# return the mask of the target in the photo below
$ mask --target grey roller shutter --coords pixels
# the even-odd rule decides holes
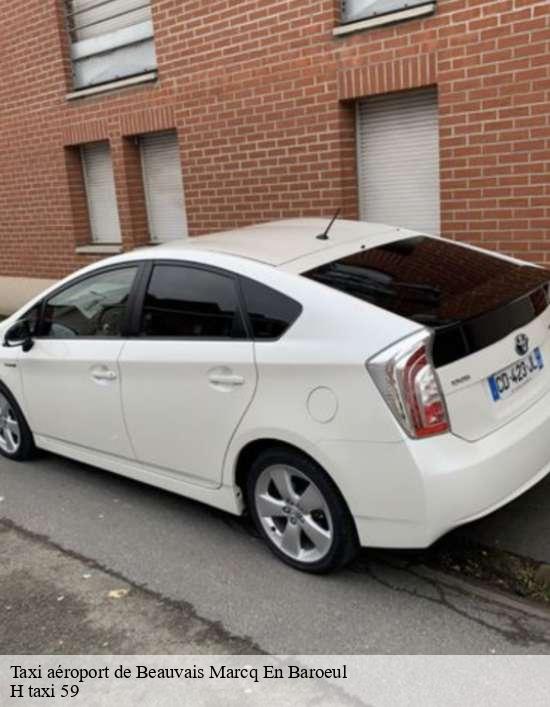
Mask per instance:
[[[71,43],[71,55],[75,88],[80,89],[152,72],[157,68],[150,0],[66,0],[67,20]]]
[[[358,102],[358,163],[360,215],[363,220],[401,226],[432,234],[440,234],[440,198],[438,116],[437,93],[435,89],[419,90],[364,99]]]
[[[121,235],[111,154],[108,143],[102,142],[83,146],[81,152],[90,224],[93,242],[100,243],[121,243]]]
[[[149,226],[151,240],[159,242],[183,238],[187,236],[187,223],[185,209],[183,183],[179,145],[175,131],[148,135],[141,138],[141,149],[144,187],[145,191]]]
[[[70,25],[79,41],[105,35],[112,32],[146,22],[151,20],[150,0],[69,0],[69,11]]]

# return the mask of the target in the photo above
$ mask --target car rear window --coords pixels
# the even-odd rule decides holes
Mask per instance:
[[[470,319],[533,291],[550,280],[550,271],[518,264],[446,241],[427,237],[415,237],[368,249],[329,263],[306,273],[307,277],[393,312],[426,325],[439,326]]]
[[[539,315],[547,307],[547,284],[550,280],[550,271],[509,261],[444,240],[422,236],[405,239],[355,253],[304,273],[306,277],[439,331],[433,357],[442,365],[490,344]]]

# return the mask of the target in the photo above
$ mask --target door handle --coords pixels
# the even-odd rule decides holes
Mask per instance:
[[[213,373],[209,375],[209,380],[212,384],[216,385],[227,386],[238,386],[243,385],[245,381],[244,377],[233,374]]]
[[[117,379],[117,375],[114,371],[110,370],[97,370],[92,373],[92,378],[97,381],[112,381]]]

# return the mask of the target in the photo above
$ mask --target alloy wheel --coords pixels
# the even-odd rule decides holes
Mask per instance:
[[[19,423],[8,399],[0,392],[0,447],[6,454],[13,455],[18,451],[21,443],[21,435]]]
[[[282,552],[291,558],[306,563],[317,562],[325,557],[332,546],[334,533],[332,518],[327,502],[318,487],[304,473],[293,467],[279,464],[267,467],[261,473],[256,483],[254,499],[258,517],[270,541]]]

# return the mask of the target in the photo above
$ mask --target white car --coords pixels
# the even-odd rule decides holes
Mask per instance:
[[[547,270],[454,242],[388,226],[338,220],[327,233],[326,220],[298,218],[130,252],[89,266],[52,287],[1,324],[0,371],[0,452],[9,459],[26,460],[37,447],[184,495],[239,515],[247,508],[273,552],[292,566],[317,573],[335,569],[351,559],[359,546],[425,548],[447,531],[491,512],[538,483],[550,470],[550,317]]]

